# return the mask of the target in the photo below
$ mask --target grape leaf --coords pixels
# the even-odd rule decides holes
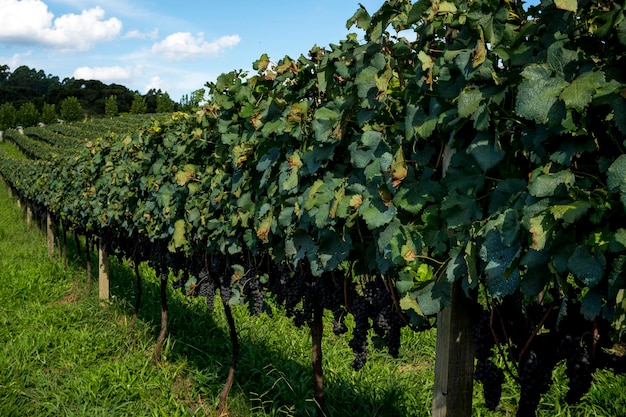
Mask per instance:
[[[520,255],[520,247],[519,242],[516,246],[507,247],[503,245],[500,233],[495,229],[488,233],[484,242],[479,251],[480,258],[487,263],[484,268],[484,273],[486,277],[486,284],[492,296],[499,298],[513,293],[519,287],[520,281],[519,268],[514,264]]]
[[[587,292],[587,293],[584,297],[581,304],[581,312],[587,320],[592,320],[596,317],[600,315],[602,309],[603,291],[597,288],[594,288]]]
[[[468,150],[472,155],[482,170],[487,171],[497,165],[505,156],[504,152],[498,145],[496,140],[488,138],[486,135],[480,134],[469,147]]]
[[[559,9],[568,11],[572,12],[576,12],[578,7],[578,4],[577,0],[554,0],[555,6]]]
[[[608,169],[607,176],[607,182],[608,188],[610,192],[620,191],[622,192],[626,191],[626,155],[620,155],[611,165]]]
[[[567,170],[560,171],[556,173],[545,173],[539,168],[531,177],[528,189],[531,195],[535,197],[547,197],[554,196],[559,186],[563,185],[570,186],[574,184],[575,180],[575,176],[571,171]]]
[[[594,287],[599,284],[604,274],[604,270],[606,263],[604,256],[600,253],[592,254],[590,249],[585,246],[577,246],[573,253],[568,260],[567,266],[571,273],[583,282],[583,284],[589,287]]]
[[[483,98],[482,91],[477,88],[465,88],[459,95],[457,105],[458,113],[460,118],[466,118],[472,115],[478,108]]]
[[[185,219],[180,219],[175,222],[174,227],[174,231],[172,236],[173,248],[177,249],[184,245],[187,241],[185,235]]]
[[[547,123],[551,117],[551,111],[558,101],[562,91],[568,84],[564,79],[553,76],[550,71],[545,65],[539,64],[531,64],[521,73],[525,80],[519,85],[515,111],[521,117],[541,123]]]
[[[572,108],[582,113],[586,107],[592,100],[595,93],[605,82],[605,77],[603,72],[590,71],[580,75],[560,93],[560,97],[568,108]]]
[[[362,204],[359,209],[359,212],[367,224],[370,230],[380,227],[392,221],[396,214],[396,208],[392,205],[387,206],[380,200],[374,200]]]
[[[339,113],[327,107],[321,107],[315,111],[313,120],[312,125],[315,135],[315,139],[320,142],[327,142],[331,134],[340,117]]]
[[[586,214],[591,207],[590,203],[586,201],[575,201],[565,205],[558,205],[550,207],[550,211],[554,216],[556,220],[563,219],[565,224],[572,224]]]

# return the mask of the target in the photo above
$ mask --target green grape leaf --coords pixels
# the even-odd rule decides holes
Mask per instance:
[[[617,35],[618,39],[621,44],[626,46],[626,19],[623,19],[617,26]]]
[[[457,103],[458,115],[462,118],[466,118],[472,115],[478,108],[483,98],[483,94],[481,90],[475,87],[471,87],[469,88],[464,88],[459,95]]]
[[[626,191],[626,155],[621,155],[609,166],[607,173],[607,184],[609,192],[614,192],[619,191],[623,193]]]
[[[604,274],[604,270],[606,263],[604,256],[600,253],[593,254],[588,246],[577,246],[567,262],[567,266],[570,272],[576,277],[581,280],[583,284],[589,287],[594,287],[600,283]]]
[[[469,224],[474,220],[480,217],[481,213],[480,209],[474,197],[456,193],[453,194],[446,196],[441,203],[441,207],[442,213],[445,218],[446,222],[450,228],[460,227],[460,226]]]
[[[589,202],[580,200],[564,205],[557,205],[550,207],[550,212],[553,214],[554,218],[558,220],[562,219],[566,225],[571,224],[575,222],[586,214],[592,206]]]
[[[592,100],[594,95],[597,91],[605,82],[605,77],[603,72],[589,71],[579,76],[561,92],[560,97],[568,108],[572,108],[582,113],[586,107]]]
[[[431,136],[437,126],[438,120],[437,115],[431,116],[427,116],[422,107],[411,105],[406,105],[405,134],[407,140],[412,139],[416,133],[419,138],[427,138]]]
[[[598,288],[593,288],[585,294],[581,304],[581,312],[586,320],[592,320],[600,315],[602,309],[603,297],[603,291]]]
[[[339,113],[327,107],[321,107],[315,111],[312,124],[313,130],[315,134],[315,139],[320,142],[327,142],[329,138],[340,118]]]
[[[479,256],[486,264],[484,268],[484,272],[486,279],[486,285],[493,297],[500,298],[509,295],[516,291],[520,284],[520,278],[519,269],[516,265],[516,260],[518,260],[521,252],[519,242],[516,246],[507,247],[503,245],[500,233],[494,229],[487,234],[483,244],[479,250]]]
[[[370,15],[367,11],[366,8],[361,5],[357,10],[352,17],[347,20],[346,25],[346,29],[350,29],[354,24],[358,28],[364,30],[368,30],[370,26],[372,19]]]
[[[620,227],[614,234],[609,245],[609,251],[613,252],[617,252],[622,251],[626,248],[626,229]]]
[[[382,135],[380,132],[372,131],[366,131],[361,136],[360,140],[351,143],[348,148],[350,150],[351,162],[356,168],[364,168],[369,165],[371,161],[375,159],[375,153],[378,146],[381,141]]]
[[[319,236],[318,255],[322,269],[326,271],[334,271],[349,255],[353,244],[349,235],[341,236],[336,232],[326,229],[322,229]]]
[[[575,176],[571,171],[567,170],[560,171],[556,173],[546,173],[539,169],[531,175],[530,183],[528,189],[531,195],[535,197],[547,197],[554,196],[559,186],[564,185],[568,187],[574,184],[575,180]]]
[[[469,146],[468,150],[483,171],[487,171],[495,166],[504,158],[505,154],[503,150],[498,145],[497,141],[480,133],[473,143]]]
[[[562,91],[568,84],[565,80],[553,76],[550,71],[545,65],[539,64],[530,64],[522,73],[524,80],[519,86],[515,110],[517,114],[521,117],[541,123],[547,123],[552,117],[551,112],[556,104]]]
[[[365,221],[369,229],[372,230],[382,226],[392,221],[396,214],[396,208],[392,205],[386,206],[382,200],[375,200],[373,201],[367,201],[362,204],[359,209],[359,212]]]

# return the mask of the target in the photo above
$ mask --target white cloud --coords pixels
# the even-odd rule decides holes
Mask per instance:
[[[122,24],[120,20],[114,17],[104,21],[105,11],[98,6],[94,8],[82,11],[81,15],[73,14],[65,14],[55,19],[45,3],[40,0],[0,0],[1,11],[0,16],[0,43],[14,43],[39,45],[67,50],[87,50],[93,47],[95,43],[112,40],[119,34],[122,28]]]
[[[150,81],[144,88],[144,93],[146,93],[150,90],[152,89],[156,90],[167,91],[167,89],[168,83],[163,80],[158,76],[153,76]]]
[[[124,36],[124,38],[133,39],[156,39],[158,36],[158,29],[154,29],[154,30],[147,32],[142,32],[136,29],[127,32]]]
[[[163,55],[166,59],[170,61],[188,59],[203,56],[214,56],[218,54],[223,50],[237,45],[240,41],[239,35],[234,35],[224,36],[212,42],[207,42],[204,38],[203,33],[199,33],[195,36],[189,32],[177,32],[167,37],[162,41],[154,44],[152,47],[152,53],[158,55]]]
[[[32,51],[28,51],[24,53],[16,53],[10,58],[8,58],[0,57],[0,64],[8,65],[11,69],[12,71],[21,65],[22,65],[23,59],[24,58],[29,56],[32,55]]]
[[[131,80],[142,73],[142,69],[139,65],[133,68],[129,67],[112,66],[108,67],[80,67],[75,70],[72,76],[77,79],[94,80],[98,80],[106,83],[111,82],[126,82]]]

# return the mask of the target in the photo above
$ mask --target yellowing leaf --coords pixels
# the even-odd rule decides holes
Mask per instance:
[[[255,70],[264,71],[266,70],[270,63],[270,60],[268,55],[264,53],[261,56],[258,60],[253,63],[253,67]]]
[[[456,13],[458,9],[454,3],[446,1],[444,1],[439,3],[438,13]]]
[[[400,307],[404,310],[412,310],[416,312],[419,316],[424,316],[424,315],[416,300],[408,295],[404,296],[401,300],[400,298],[399,304],[400,302]]]
[[[385,205],[388,206],[392,203],[393,199],[393,196],[389,190],[384,186],[378,188],[378,192]]]
[[[572,12],[576,12],[578,4],[577,5],[577,0],[555,0],[554,2],[557,8],[563,10],[569,11]]]
[[[408,173],[406,162],[402,148],[400,147],[396,153],[392,162],[390,169],[392,176],[392,186],[397,187],[406,177]]]
[[[417,255],[415,252],[413,247],[406,244],[402,246],[401,251],[401,255],[404,260],[408,262],[414,261],[417,257]]]
[[[363,201],[363,197],[359,194],[355,194],[357,195],[353,195],[350,200],[350,206],[354,208],[355,209],[357,209],[362,205]]]
[[[288,163],[290,168],[294,168],[299,169],[303,166],[302,160],[297,152],[294,152],[288,159]]]
[[[269,234],[271,227],[273,219],[273,215],[268,215],[261,221],[258,228],[257,229],[256,233],[258,238],[264,243],[268,243],[269,241]]]
[[[175,222],[174,229],[173,238],[174,248],[178,248],[186,243],[185,232],[185,221],[182,219],[180,219]]]
[[[176,173],[176,181],[179,186],[183,186],[188,182],[195,177],[195,165],[189,164],[188,164],[184,166],[182,170],[179,169]]]
[[[475,68],[482,64],[485,60],[487,55],[487,50],[484,38],[484,34],[482,28],[479,27],[480,31],[480,38],[476,47],[473,54],[472,61],[472,67]]]

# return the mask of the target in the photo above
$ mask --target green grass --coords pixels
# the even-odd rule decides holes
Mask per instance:
[[[87,290],[85,272],[70,246],[70,263],[66,269],[59,259],[49,260],[43,235],[36,228],[28,229],[20,218],[21,212],[0,183],[0,416],[172,416],[213,415],[227,370],[231,351],[224,314],[217,302],[215,312],[208,312],[203,300],[187,298],[169,289],[170,333],[164,347],[163,360],[158,366],[151,362],[151,357],[159,327],[158,281],[151,270],[142,265],[144,300],[136,327],[129,328],[135,291],[133,274],[126,266],[112,262],[111,300],[106,306],[100,306],[95,289]],[[352,354],[348,346],[348,335],[334,336],[327,319],[324,342],[324,372],[328,414],[336,417],[345,416],[414,417],[429,416],[432,401],[435,331],[417,334],[406,330],[399,359],[393,359],[382,350],[371,348],[370,359],[363,370],[356,372],[351,369]],[[275,307],[260,317],[249,316],[245,307],[234,309],[240,341],[240,357],[236,378],[229,400],[230,416],[314,416],[310,355],[310,337],[306,329],[298,329]],[[562,400],[566,390],[564,373],[561,367],[555,375],[558,381],[542,402],[539,416],[622,416],[626,414],[626,379],[602,372],[597,375],[597,382],[579,406],[567,407]],[[493,414],[485,410],[479,386],[475,387],[474,416],[515,416],[517,386],[510,380],[505,387],[501,409]]]

